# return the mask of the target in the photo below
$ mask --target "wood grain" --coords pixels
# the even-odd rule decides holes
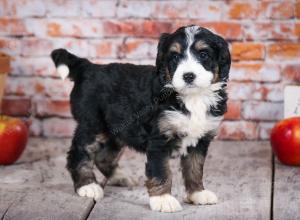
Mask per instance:
[[[181,179],[181,175],[177,161],[173,161],[172,167],[174,178],[173,193],[180,201],[183,205],[184,211],[171,214],[160,213],[151,211],[148,205],[148,196],[144,187],[139,187],[129,190],[125,188],[109,187],[105,188],[105,198],[96,204],[89,217],[90,220],[98,219],[126,219],[130,220],[141,219],[220,219],[270,219],[271,197],[271,185],[272,169],[271,152],[268,143],[264,142],[244,142],[240,143],[234,142],[214,142],[210,148],[204,170],[204,184],[206,188],[215,192],[219,198],[219,202],[217,205],[201,206],[195,206],[182,203],[185,195]],[[141,186],[143,184],[141,176],[145,167],[140,165],[144,163],[144,157],[135,157],[136,163],[132,163],[133,167],[130,170],[135,172],[135,176],[139,177]]]
[[[281,164],[275,159],[275,172],[274,179],[273,212],[273,220],[291,220],[300,219],[300,167],[296,167],[286,166]]]
[[[4,194],[5,198],[10,194],[15,196],[14,200],[10,203],[8,208],[3,218],[5,220],[28,220],[41,219],[46,220],[79,219],[85,219],[89,213],[94,204],[94,202],[90,199],[85,198],[81,198],[75,195],[69,190],[70,186],[68,185],[56,185],[58,186],[45,188],[46,187],[30,188],[24,190],[24,187],[21,196],[16,197],[17,194],[12,192],[9,188],[5,190],[7,194]],[[4,195],[0,195],[1,197]]]

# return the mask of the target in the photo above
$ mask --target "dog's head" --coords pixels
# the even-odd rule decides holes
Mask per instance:
[[[173,88],[180,94],[186,94],[193,93],[208,87],[212,84],[218,82],[227,82],[231,61],[230,54],[227,42],[221,37],[204,28],[192,25],[194,26],[181,27],[171,34],[162,34],[159,41],[158,48],[158,52],[156,60],[156,65],[162,81],[165,85]]]

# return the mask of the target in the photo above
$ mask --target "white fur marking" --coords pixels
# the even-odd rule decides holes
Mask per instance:
[[[207,132],[216,130],[220,123],[223,117],[213,117],[208,114],[209,108],[212,106],[216,106],[221,97],[219,97],[216,91],[222,88],[222,83],[214,83],[209,88],[200,90],[196,94],[192,94],[181,96],[180,97],[184,104],[187,109],[190,113],[190,115],[183,114],[182,112],[176,111],[165,111],[159,122],[159,125],[161,132],[170,137],[175,133],[180,134],[187,135],[182,139],[180,152],[185,155],[187,146],[196,146],[198,139],[204,136]]]
[[[174,86],[175,90],[179,92],[179,93],[190,92],[192,91],[190,87],[188,87],[182,76],[186,73],[191,72],[195,74],[195,79],[193,82],[192,86],[197,87],[207,87],[210,85],[213,78],[213,73],[209,71],[205,70],[205,69],[191,54],[188,49],[187,56],[187,58],[181,61],[178,66],[174,74],[172,81],[172,85]]]
[[[64,64],[60,64],[57,68],[57,71],[60,76],[63,80],[65,80],[69,74],[69,70],[68,66]]]
[[[177,200],[176,198],[169,194],[163,194],[165,195],[157,196],[151,196],[149,202],[151,210],[155,211],[166,212],[175,212],[183,210],[180,204]]]
[[[198,60],[191,54],[190,49],[194,41],[194,35],[199,31],[198,26],[190,26],[192,27],[187,27],[185,30],[188,45],[185,52],[186,58],[179,63],[175,72],[172,80],[172,84],[176,91],[180,93],[192,92],[196,91],[197,93],[197,88],[199,87],[203,87],[204,88],[209,86],[214,76],[212,72],[206,70]],[[195,74],[195,79],[193,82],[192,86],[196,88],[191,88],[190,85],[187,85],[183,78],[183,74],[190,72],[191,72]]]
[[[102,187],[98,184],[94,183],[92,183],[81,187],[78,189],[77,190],[78,195],[82,197],[86,197],[93,198],[95,200],[101,200],[99,199],[103,198],[104,194]]]
[[[201,190],[203,191],[198,191],[193,193],[190,195],[188,195],[188,201],[189,201],[196,205],[216,204],[218,201],[218,199],[216,195],[212,192],[208,190]]]

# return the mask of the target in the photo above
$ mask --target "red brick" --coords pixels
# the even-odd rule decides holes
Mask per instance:
[[[245,38],[248,40],[282,40],[291,39],[291,40],[299,38],[299,34],[297,33],[295,24],[290,22],[254,22],[252,23],[248,23],[244,25]]]
[[[40,79],[36,80],[35,86],[35,90],[36,90],[38,94],[41,94],[46,96],[50,98],[55,100],[56,99],[60,100],[61,99],[68,99],[70,95],[71,90],[73,87],[73,82],[67,79],[67,80],[56,79],[46,78],[44,79]]]
[[[28,35],[30,34],[26,29],[24,24],[22,20],[13,18],[0,18],[0,35],[9,36],[19,36]]]
[[[268,52],[268,56],[273,59],[277,60],[281,60],[280,61],[285,59],[287,60],[294,59],[298,59],[300,55],[300,44],[298,43],[287,42],[285,43],[276,43],[269,45],[267,50]]]
[[[280,83],[276,84],[265,84],[253,83],[247,82],[249,83],[244,83],[230,82],[228,86],[228,90],[229,98],[232,100],[257,100],[278,101],[282,101],[283,99],[283,84]]]
[[[48,137],[70,137],[73,135],[75,128],[76,124],[74,120],[72,119],[54,118],[50,118],[48,119],[44,119],[42,122],[42,126],[43,136]]]
[[[275,83],[277,84],[271,83],[273,84],[269,83],[270,84],[262,84],[261,88],[262,98],[261,100],[270,101],[276,102],[283,101],[283,92],[284,84],[280,83]]]
[[[36,112],[39,117],[57,116],[66,117],[71,117],[70,103],[69,100],[57,100],[44,99],[40,100],[37,100],[35,104],[36,106]]]
[[[7,95],[26,96],[31,96],[35,94],[36,92],[33,85],[35,84],[35,80],[34,78],[26,77],[14,77],[10,76],[7,78],[7,82],[5,88],[5,94]]]
[[[51,24],[50,22],[47,26],[48,30],[48,35],[53,36],[61,36],[62,34],[61,29],[61,25],[57,23],[53,22]]]
[[[291,23],[273,23],[272,29],[270,33],[270,38],[268,39],[282,40],[291,39],[291,40],[299,38],[299,34],[298,36],[296,32],[296,28],[295,24]]]
[[[48,21],[46,25],[46,29],[47,35],[51,36],[52,37],[78,37],[82,38],[87,37],[99,37],[103,35],[102,26],[102,21],[98,19],[80,19],[76,18],[74,19],[52,19]]]
[[[218,134],[218,139],[229,140],[253,140],[257,138],[258,137],[257,124],[253,122],[241,121],[225,121],[221,123]]]
[[[264,59],[265,53],[265,49],[263,44],[259,43],[233,43],[232,46],[232,59],[235,60],[260,60]]]
[[[60,79],[45,78],[31,77],[13,77],[9,76],[7,81],[7,85],[5,88],[5,94],[10,95],[23,96],[32,97],[30,96],[42,97],[46,96],[55,99],[68,99],[74,83],[69,80],[64,81]]]
[[[294,6],[292,2],[289,2],[286,1],[282,2],[278,2],[270,4],[269,13],[269,17],[273,19],[286,19],[293,18],[294,16]]]
[[[50,53],[53,48],[53,45],[51,41],[45,39],[35,38],[30,38],[22,40],[21,49],[21,54],[24,56],[38,56],[45,55],[49,56]]]
[[[121,1],[117,8],[117,17],[122,18],[145,18],[160,16],[160,14],[159,5],[165,5],[162,1],[161,3],[160,1],[158,5],[156,2],[150,1],[145,1],[142,0],[138,1]],[[154,14],[156,11],[156,16]],[[156,5],[156,3],[157,4],[157,8]]]
[[[300,1],[297,1],[295,7],[295,16],[298,18],[300,18]]]
[[[20,48],[21,48],[20,40],[16,39],[4,38],[0,38],[0,48],[1,52],[8,53],[6,54],[13,55],[19,55],[21,50]]]
[[[69,52],[81,57],[88,57],[89,55],[89,51],[88,40],[84,39],[63,38],[62,39],[60,38],[58,39],[52,40],[53,48],[48,52],[50,53],[52,49],[59,48],[64,48],[68,50]]]
[[[114,21],[110,20],[112,21],[105,21],[103,24],[104,28],[104,32],[106,36],[123,36],[146,37],[156,37],[160,36],[161,33],[166,32],[171,32],[172,28],[172,24],[171,22],[159,21],[150,20],[140,21]]]
[[[116,0],[100,0],[102,1],[94,0],[86,0],[81,2],[82,11],[84,16],[93,17],[115,17],[116,13],[116,8],[117,4],[118,4]]]
[[[248,101],[243,103],[243,111],[242,115],[244,119],[251,120],[259,120],[270,121],[279,120],[283,118],[283,104],[281,103],[264,102],[252,101]]]
[[[234,1],[228,3],[231,3],[229,4],[228,17],[232,19],[254,19],[257,17],[258,11],[258,7],[256,3],[257,2],[232,2]]]
[[[31,113],[31,100],[29,99],[15,99],[17,98],[12,99],[8,98],[4,98],[2,104],[2,109],[1,113],[6,115],[13,116],[29,116]]]
[[[300,23],[297,23],[293,26],[295,27],[294,30],[294,34],[298,37],[296,38],[300,39]]]
[[[88,52],[90,57],[97,57],[112,58],[116,58],[119,54],[120,51],[119,51],[122,44],[122,40],[118,39],[102,39],[100,40],[93,40],[89,41],[89,43]]]
[[[292,82],[300,82],[300,64],[288,64],[290,65],[286,65],[283,70],[283,75],[284,79],[289,81]]]
[[[31,118],[29,119],[30,121],[30,127],[29,125],[30,132],[30,136],[40,136],[42,133],[42,125],[41,120],[35,118]]]
[[[2,15],[13,17],[28,17],[32,16],[37,17],[45,16],[46,10],[45,1],[35,0],[21,0],[23,1],[17,0],[3,0],[0,2],[0,6],[3,10],[1,14]]]
[[[227,120],[237,120],[241,118],[241,106],[242,106],[240,101],[233,101],[229,100],[227,104],[227,112],[224,116],[224,119]]]
[[[222,22],[202,22],[197,25],[199,25],[207,28],[210,29],[223,37],[230,40],[239,40],[243,38],[243,30],[241,24],[237,23],[230,22],[226,22],[220,21]]]
[[[234,62],[231,67],[230,74],[230,80],[239,81],[248,81],[269,82],[276,82],[280,81],[281,77],[280,68],[278,64],[262,63],[243,63],[239,62],[239,63]]]
[[[47,24],[49,21],[48,19],[34,18],[25,18],[27,19],[23,19],[24,24],[26,29],[30,35],[30,36],[39,38],[43,38],[44,39],[48,37],[47,32]]]
[[[259,139],[263,140],[267,140],[271,137],[270,136],[271,131],[275,124],[274,122],[262,122],[258,124],[259,135]]]
[[[233,82],[229,82],[228,87],[228,91],[229,99],[236,100],[261,100],[263,96],[262,95],[262,88],[261,84],[257,83],[251,83]]]
[[[122,1],[118,7],[117,12],[117,17],[124,18],[151,18],[170,19],[187,18],[191,19],[212,20],[217,20],[221,18],[223,2],[206,2],[204,1],[199,4],[195,4],[195,2],[183,1],[166,1],[168,2],[160,1],[148,1],[144,0],[140,1],[134,0],[132,1]]]
[[[14,57],[14,58],[11,62],[11,74],[18,76],[44,76],[42,77],[48,76],[55,77],[59,77],[52,61],[49,57]]]
[[[134,39],[126,39],[125,43],[124,44],[121,48],[121,56],[130,59],[150,58],[154,58],[156,57],[157,49],[157,44],[158,44],[157,40]]]
[[[47,16],[54,17],[58,16],[59,17],[72,17],[79,16],[80,14],[80,1],[68,0],[52,0],[50,1],[44,1],[46,5],[47,9]],[[84,4],[87,1],[83,1]]]

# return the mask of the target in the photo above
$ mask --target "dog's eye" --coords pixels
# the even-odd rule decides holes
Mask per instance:
[[[199,54],[200,58],[203,60],[207,60],[209,57],[208,53],[205,51],[201,51]]]
[[[171,59],[175,61],[176,61],[180,58],[180,54],[178,53],[172,53],[171,55]]]

